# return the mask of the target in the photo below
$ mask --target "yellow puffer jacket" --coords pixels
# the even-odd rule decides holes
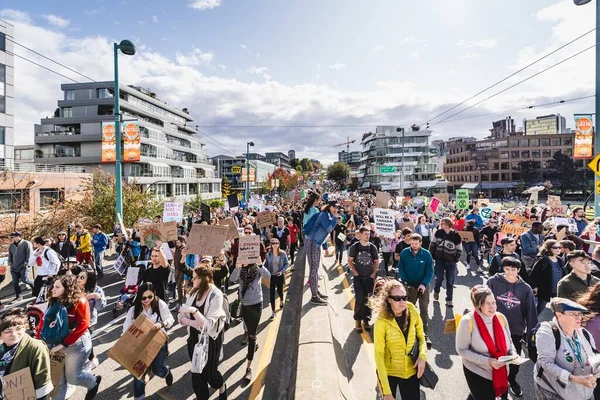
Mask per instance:
[[[415,306],[411,303],[407,303],[409,311],[409,319],[408,340],[406,340],[395,319],[391,318],[378,317],[374,325],[374,348],[376,365],[379,379],[380,380],[384,395],[392,394],[388,379],[388,375],[404,379],[407,379],[416,374],[416,369],[410,356],[410,353],[416,340],[418,339],[419,357],[426,361],[427,359],[427,346],[425,340],[422,321],[420,315]]]
[[[84,230],[79,236],[80,241],[79,242],[79,246],[77,250],[83,253],[91,252],[92,250],[91,239],[91,234],[86,230]],[[73,243],[77,243],[77,234],[75,234],[71,236],[71,240]]]

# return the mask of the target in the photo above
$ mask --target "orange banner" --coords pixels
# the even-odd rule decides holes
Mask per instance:
[[[135,162],[140,161],[141,149],[141,138],[139,126],[137,122],[126,122],[124,126],[123,145],[124,152],[123,157],[123,162]]]
[[[594,128],[593,126],[592,115],[575,115],[576,130],[574,143],[573,158],[576,159],[587,159],[593,157],[593,142]]]
[[[101,157],[101,163],[114,163],[116,160],[116,137],[115,122],[103,122],[102,125]]]

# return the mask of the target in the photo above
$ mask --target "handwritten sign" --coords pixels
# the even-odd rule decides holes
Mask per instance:
[[[438,212],[437,211],[441,203],[441,200],[435,197],[431,199],[431,201],[429,207],[434,214]]]
[[[449,202],[449,194],[446,192],[442,192],[444,193],[438,193],[434,195],[436,199],[437,198],[443,203],[441,204],[447,205]]]
[[[395,237],[394,211],[390,209],[374,208],[373,213],[376,233],[385,237],[391,238]]]
[[[337,237],[340,241],[345,242],[347,237],[345,234],[340,232]]]
[[[2,382],[2,398],[8,400],[33,400],[37,399],[35,390],[30,370],[29,368],[24,368],[13,373],[6,375],[1,378]]]
[[[229,229],[227,234],[227,238],[231,238],[232,237],[235,239],[240,237],[239,234],[238,230],[232,217],[221,220],[219,220],[218,225],[223,226],[228,226]]]
[[[458,233],[460,236],[463,242],[475,242],[473,232],[469,231],[458,231]]]
[[[183,218],[183,209],[184,203],[165,202],[163,210],[163,222],[167,222],[172,221],[181,222]]]
[[[415,227],[413,222],[400,222],[399,225],[399,229],[402,230],[406,228],[412,229],[410,230],[413,231]]]
[[[165,242],[177,240],[177,222],[173,221],[168,222],[158,223],[139,226],[140,232],[141,244],[151,248],[155,247],[155,242],[158,241]]]
[[[389,208],[389,201],[391,200],[391,196],[389,193],[385,192],[377,191],[375,200],[374,204],[376,207],[385,208]]]
[[[530,229],[530,222],[525,218],[512,214],[507,214],[504,220],[504,223],[501,230],[502,232],[516,236],[521,236]]]
[[[127,268],[127,263],[126,265],[125,259],[121,254],[117,259],[114,264],[114,268],[117,273],[119,273],[119,275],[123,276]]]
[[[259,227],[262,228],[275,225],[275,219],[274,214],[270,211],[265,211],[257,214],[257,222]]]
[[[138,282],[139,272],[140,268],[138,267],[130,267],[127,271],[126,281],[125,282],[125,286],[136,286]]]
[[[240,237],[238,247],[238,252],[237,265],[245,265],[250,264],[261,263],[260,251],[261,247],[260,236],[256,235],[248,235]]]
[[[188,252],[192,254],[203,255],[218,256],[222,250],[229,230],[229,226],[204,225],[198,224],[194,224],[191,229],[187,243]]]
[[[51,380],[54,387],[51,393],[52,397],[56,396],[59,387],[60,381],[64,371],[65,355],[64,353],[58,352],[54,354],[50,353]]]
[[[578,231],[577,225],[574,219],[573,218],[553,217],[552,220],[556,226],[564,225],[568,226],[569,231],[573,233],[577,233]]]
[[[490,203],[489,199],[478,199],[476,206],[479,208],[484,207],[488,207]]]

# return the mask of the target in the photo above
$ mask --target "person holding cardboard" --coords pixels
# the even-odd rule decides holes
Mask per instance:
[[[0,377],[5,377],[10,374],[25,369],[29,369],[33,382],[33,386],[35,390],[35,397],[39,400],[47,400],[53,389],[50,370],[50,358],[46,347],[43,342],[32,338],[27,334],[28,322],[27,317],[23,308],[13,308],[4,313],[0,322],[0,335],[2,342],[0,346]]]
[[[544,309],[551,298],[557,296],[557,287],[558,283],[565,275],[563,259],[559,257],[561,251],[559,243],[555,240],[547,240],[543,244],[538,256],[535,260],[529,276],[529,283],[533,290],[534,295],[538,298],[537,311],[539,316]]]

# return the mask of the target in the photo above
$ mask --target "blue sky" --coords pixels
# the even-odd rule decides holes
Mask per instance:
[[[369,2],[350,0],[257,1],[249,0],[95,1],[78,2],[4,0],[0,17],[16,25],[15,40],[98,80],[112,80],[111,43],[124,38],[134,40],[140,50],[135,57],[121,57],[122,82],[150,87],[165,101],[179,107],[188,107],[200,125],[358,125],[352,128],[264,128],[260,129],[208,128],[202,131],[218,139],[223,147],[210,145],[211,154],[242,152],[246,140],[257,141],[261,151],[287,150],[292,143],[299,156],[315,156],[329,162],[337,157],[331,145],[356,137],[380,124],[412,125],[426,120],[593,27],[594,4],[576,8],[570,0],[505,0],[501,1],[443,0],[412,1],[380,0]],[[460,135],[486,136],[492,120],[504,118],[503,110],[593,94],[593,50],[466,112],[461,117],[497,112],[491,116],[441,124],[434,128],[434,139]],[[20,60],[16,60],[15,80],[16,123],[20,137],[32,142],[34,123],[54,110],[63,79]],[[556,107],[511,113],[521,127],[522,119],[559,111],[572,127],[572,113],[593,110],[592,99]],[[593,33],[489,93],[491,94],[594,43]],[[84,79],[17,47],[16,53],[41,62],[78,80]]]

